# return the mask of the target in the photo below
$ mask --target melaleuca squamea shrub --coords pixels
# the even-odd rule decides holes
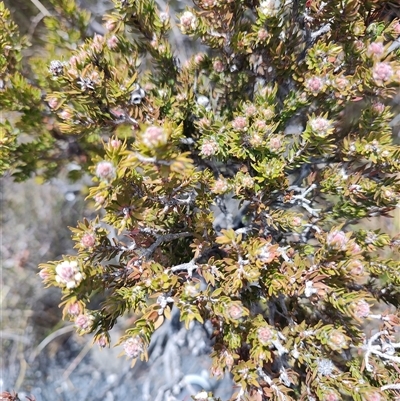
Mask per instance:
[[[396,332],[400,294],[399,239],[374,226],[380,217],[388,216],[400,203],[399,181],[400,149],[393,141],[390,123],[394,116],[390,102],[400,84],[399,19],[384,20],[375,1],[264,1],[258,2],[201,0],[174,17],[151,1],[117,0],[114,11],[104,17],[106,33],[88,39],[74,50],[65,49],[62,61],[50,59],[43,79],[48,107],[61,134],[78,139],[94,183],[88,196],[102,212],[92,221],[84,220],[72,231],[78,253],[41,266],[41,276],[47,285],[61,287],[65,318],[72,320],[80,334],[92,333],[101,347],[109,345],[109,334],[119,317],[128,312],[138,317],[118,343],[129,359],[146,358],[152,335],[176,309],[188,329],[193,321],[213,324],[212,373],[218,376],[230,373],[237,386],[235,399],[318,400],[391,400],[400,386],[398,382],[399,344]],[[178,30],[203,51],[178,62]],[[104,290],[105,300],[97,310],[89,309],[91,294]],[[227,204],[232,197],[239,202],[237,214]],[[215,207],[223,215],[222,224],[215,225]],[[202,391],[194,399],[207,399],[212,396]],[[366,329],[366,324],[374,324],[375,332]]]

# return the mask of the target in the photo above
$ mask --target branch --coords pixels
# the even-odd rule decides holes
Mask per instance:
[[[39,10],[41,13],[42,14],[47,17],[51,16],[51,14],[43,5],[39,0],[30,0]]]
[[[170,161],[160,160],[155,157],[148,157],[144,156],[139,153],[135,153],[136,158],[140,161],[144,163],[146,163],[158,165],[163,165],[170,166],[172,163]]]
[[[171,270],[173,272],[181,271],[185,271],[185,269],[188,273],[189,277],[192,277],[193,273],[193,271],[197,269],[198,267],[199,266],[195,263],[195,259],[193,259],[189,262],[185,263],[172,267]]]
[[[388,347],[384,348],[380,345],[373,345],[373,342],[378,339],[382,335],[387,335],[388,331],[384,330],[377,333],[375,335],[371,336],[367,343],[361,348],[367,351],[364,356],[365,367],[368,372],[373,372],[373,367],[369,362],[369,358],[371,354],[373,354],[381,358],[389,360],[396,363],[400,363],[400,357],[393,355],[394,347],[390,342]],[[387,352],[380,352],[384,350]],[[397,342],[396,344],[395,343],[397,349]]]
[[[143,251],[143,255],[142,256],[147,259],[148,258],[153,254],[156,249],[161,243],[166,242],[172,241],[176,239],[188,237],[192,236],[193,234],[189,232],[181,232],[183,233],[167,234],[157,236],[156,241],[149,247]]]
[[[396,384],[391,384],[385,385],[381,387],[381,391],[390,390],[400,390],[400,383],[394,383]]]
[[[287,399],[286,395],[282,392],[276,384],[275,385],[273,381],[260,367],[259,369],[258,367],[257,372],[259,375],[269,386],[275,393],[279,401],[286,401]]]

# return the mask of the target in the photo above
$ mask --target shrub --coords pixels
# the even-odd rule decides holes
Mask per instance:
[[[44,57],[32,61],[32,82],[22,75],[20,47],[25,44],[2,6],[2,108],[18,112],[17,118],[2,122],[3,170],[11,170],[19,180],[35,172],[46,179],[57,172],[61,163],[73,162],[80,167],[72,170],[71,179],[87,171],[94,175],[88,198],[101,213],[91,221],[85,219],[72,229],[78,253],[39,266],[45,284],[62,288],[65,319],[73,320],[80,334],[92,333],[101,347],[109,345],[110,333],[120,316],[130,312],[136,319],[118,343],[130,359],[145,358],[153,334],[176,309],[188,329],[194,324],[210,322],[213,328],[212,372],[217,376],[230,372],[237,387],[235,399],[383,400],[392,398],[398,389],[399,343],[394,339],[399,318],[393,308],[382,311],[383,303],[399,308],[400,298],[399,238],[375,227],[378,217],[387,217],[399,203],[399,147],[393,141],[390,123],[393,117],[391,101],[400,83],[400,23],[377,1],[218,1],[201,0],[179,13],[176,19],[151,0],[115,0],[113,13],[104,16],[105,34],[85,38],[89,15],[78,10],[72,0],[62,0],[66,21],[47,17],[49,61]],[[186,60],[177,60],[184,40],[176,34],[177,26],[200,53],[193,52]],[[104,293],[104,303],[97,309],[89,309],[92,296]],[[201,391],[194,399],[212,399],[212,395]],[[375,322],[373,335],[366,326],[369,321]],[[28,142],[22,140],[25,133],[30,134]]]

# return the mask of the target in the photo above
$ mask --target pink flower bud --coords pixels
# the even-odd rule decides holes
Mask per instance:
[[[275,117],[275,113],[273,108],[271,107],[267,107],[267,108],[263,110],[263,114],[264,118],[268,121],[273,119]]]
[[[46,281],[51,276],[47,268],[42,268],[39,273],[40,278],[44,281]]]
[[[229,186],[227,181],[223,178],[220,178],[216,180],[211,190],[213,193],[220,194],[227,192],[229,190]]]
[[[234,304],[232,305],[230,305],[228,309],[228,314],[231,318],[236,320],[242,317],[244,312],[243,308],[241,306]]]
[[[83,276],[76,260],[70,261],[66,260],[57,265],[55,269],[56,274],[55,278],[58,283],[64,286],[69,289],[74,288],[79,285],[83,278]]]
[[[315,76],[310,78],[305,81],[305,86],[311,93],[316,94],[320,93],[322,91],[324,84],[324,82],[322,78],[318,77]]]
[[[268,344],[271,340],[275,338],[275,332],[268,327],[262,327],[257,330],[257,337],[260,342],[265,345],[266,344]]]
[[[211,369],[211,375],[214,377],[219,377],[223,376],[223,370],[218,366],[212,366]],[[206,392],[204,391],[201,393],[198,394],[202,395],[200,394],[205,393],[205,397],[201,397],[198,395],[195,396],[196,401],[206,401],[208,400],[208,396]]]
[[[57,107],[59,104],[59,100],[56,98],[53,97],[48,100],[49,107],[53,109],[57,108]]]
[[[384,112],[385,108],[385,105],[383,103],[379,102],[375,102],[372,107],[372,109],[376,114],[380,115]]]
[[[341,91],[346,89],[347,88],[349,84],[349,80],[346,78],[342,76],[340,76],[335,79],[334,83],[337,89],[341,90]]]
[[[104,41],[104,37],[98,34],[95,34],[93,38],[92,45],[94,49],[98,52],[101,52],[103,48]]]
[[[250,104],[246,106],[244,111],[247,117],[250,117],[254,115],[257,111],[256,107],[254,105]]]
[[[343,231],[334,230],[327,235],[327,245],[331,248],[339,250],[343,250],[345,249],[348,242],[349,241],[346,235]]]
[[[105,199],[105,197],[101,195],[98,195],[94,196],[94,198],[95,202],[101,205],[104,203]]]
[[[99,73],[96,71],[92,71],[88,76],[89,79],[94,82],[94,83],[99,81],[100,77]]]
[[[73,67],[76,67],[81,61],[81,60],[78,56],[74,55],[75,56],[71,56],[69,60],[69,64]]]
[[[111,20],[107,20],[105,23],[105,26],[108,31],[112,31],[116,28],[116,24],[117,25],[115,21]]]
[[[180,18],[180,28],[181,30],[184,34],[193,30],[197,27],[197,19],[195,15],[191,12],[189,11],[185,11]]]
[[[218,73],[222,73],[223,72],[225,68],[223,62],[220,60],[218,59],[213,62],[213,67],[214,71]]]
[[[201,4],[205,9],[212,8],[216,3],[216,1],[214,0],[202,0]]]
[[[277,151],[281,149],[282,145],[282,142],[280,137],[272,137],[270,140],[269,144],[269,148],[273,151]]]
[[[247,175],[242,178],[242,183],[243,187],[248,188],[250,188],[254,186],[254,180],[251,176]]]
[[[208,118],[204,117],[200,119],[197,123],[198,124],[200,128],[205,129],[210,127],[211,123],[211,122]]]
[[[258,147],[262,145],[263,141],[262,136],[256,133],[252,133],[250,139],[249,137],[249,142],[252,147]]]
[[[349,249],[353,256],[354,255],[361,253],[362,250],[360,246],[355,242],[351,242],[349,248]]]
[[[337,330],[333,330],[330,334],[329,332],[329,337],[327,338],[328,342],[327,342],[330,348],[335,351],[339,351],[343,349],[348,348],[348,344],[347,340],[345,336],[341,331]]]
[[[108,339],[106,335],[103,334],[99,336],[96,341],[100,348],[105,348],[108,344]]]
[[[332,390],[333,391],[329,391],[325,393],[324,392],[323,398],[320,400],[327,401],[340,401],[341,399],[338,395],[337,393]]]
[[[142,136],[142,141],[148,148],[152,148],[161,146],[166,144],[167,140],[167,136],[165,131],[162,128],[154,126],[151,126],[146,129]]]
[[[111,139],[110,142],[111,147],[116,149],[120,147],[122,144],[123,143],[119,140],[115,139]]]
[[[144,350],[144,344],[142,340],[139,336],[135,336],[137,337],[132,337],[125,341],[123,345],[124,351],[127,356],[131,358],[137,358]]]
[[[348,266],[348,270],[349,270],[351,275],[358,276],[363,274],[364,270],[364,266],[362,262],[360,260],[356,259],[351,261]]]
[[[368,46],[367,51],[367,55],[371,57],[375,57],[379,58],[383,55],[384,49],[383,43],[379,42],[373,42]]]
[[[204,59],[205,58],[204,53],[197,53],[194,57],[194,61],[196,64],[200,64]]]
[[[118,36],[112,35],[107,41],[107,47],[111,50],[117,49],[119,41],[117,37]]]
[[[260,41],[264,41],[268,36],[268,32],[264,29],[263,28],[258,31],[257,36]]]
[[[232,367],[234,363],[234,359],[232,355],[228,353],[226,353],[225,358],[225,364],[228,365],[226,366],[230,368]]]
[[[64,120],[69,120],[73,117],[73,113],[69,110],[63,110],[63,111],[59,113],[60,118],[62,118]]]
[[[81,241],[82,246],[83,246],[86,248],[90,248],[94,246],[96,241],[96,238],[94,234],[92,233],[85,233],[82,238]]]
[[[395,199],[396,198],[396,194],[395,193],[392,189],[388,188],[387,188],[383,190],[383,195],[387,200],[391,201]]]
[[[373,69],[372,74],[374,80],[377,85],[382,85],[386,82],[390,80],[393,75],[394,72],[390,64],[386,62],[380,62],[375,65]]]
[[[321,137],[323,137],[329,134],[332,127],[332,125],[331,121],[323,117],[318,117],[310,119],[309,124],[311,128],[314,133]]]
[[[257,130],[261,131],[265,131],[267,126],[265,121],[261,120],[257,120],[254,122],[254,126],[255,126]]]
[[[364,45],[363,41],[359,40],[355,40],[357,41],[354,41],[354,44],[355,50],[360,52],[361,51],[364,49]]]
[[[68,307],[67,313],[72,316],[78,316],[81,312],[81,308],[78,302],[71,303]]]
[[[358,318],[365,318],[369,316],[370,312],[370,307],[368,303],[364,300],[359,300],[354,306],[354,315]]]
[[[116,174],[115,168],[111,162],[105,161],[101,161],[103,162],[98,163],[96,169],[96,174],[99,178],[107,181],[115,177],[115,172]]]
[[[302,219],[299,217],[297,216],[293,218],[292,223],[294,227],[300,227],[302,224]]]
[[[363,401],[381,401],[382,399],[382,398],[381,394],[376,391],[372,391],[370,392],[369,392],[363,396]]]
[[[235,118],[232,123],[232,127],[237,130],[243,130],[247,129],[247,121],[245,117],[244,117],[239,116]]]
[[[93,325],[94,318],[92,315],[84,314],[80,314],[80,315],[76,317],[75,322],[74,322],[76,327],[81,331],[84,332],[89,332]]]
[[[211,139],[204,141],[201,147],[201,149],[200,153],[203,155],[208,157],[213,155],[217,153],[219,148],[218,144],[215,140]]]

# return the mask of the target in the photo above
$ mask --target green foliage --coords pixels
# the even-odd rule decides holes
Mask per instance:
[[[400,84],[399,48],[400,22],[374,20],[371,15],[379,15],[378,1],[286,1],[272,0],[258,2],[201,0],[178,16],[178,28],[194,43],[201,42],[205,50],[179,63],[171,37],[176,36],[176,23],[152,1],[115,0],[115,11],[104,17],[107,33],[85,38],[89,17],[71,1],[55,2],[64,18],[47,18],[49,56],[56,59],[35,60],[31,82],[21,71],[21,48],[26,45],[1,5],[1,76],[4,87],[0,105],[17,116],[2,122],[2,171],[10,170],[18,180],[35,173],[46,179],[71,160],[95,177],[89,196],[103,212],[93,221],[84,221],[72,230],[78,253],[41,265],[41,276],[47,285],[62,288],[65,319],[73,320],[80,334],[92,333],[102,347],[110,342],[109,332],[124,313],[136,317],[131,327],[119,341],[128,357],[146,359],[151,337],[176,308],[188,330],[195,322],[213,325],[212,373],[218,377],[229,371],[239,388],[236,399],[317,400],[389,400],[398,388],[399,343],[394,341],[399,319],[396,314],[371,312],[381,302],[400,308],[399,238],[365,226],[365,220],[388,215],[400,204],[399,147],[393,142],[390,124],[393,114],[390,101]],[[90,299],[100,292],[106,297],[99,309],[89,309]],[[378,333],[372,336],[365,327],[367,320],[377,321]],[[228,206],[233,195],[241,211],[235,216]],[[225,223],[216,226],[215,205],[220,209]],[[348,117],[351,108],[356,108],[356,117]]]

